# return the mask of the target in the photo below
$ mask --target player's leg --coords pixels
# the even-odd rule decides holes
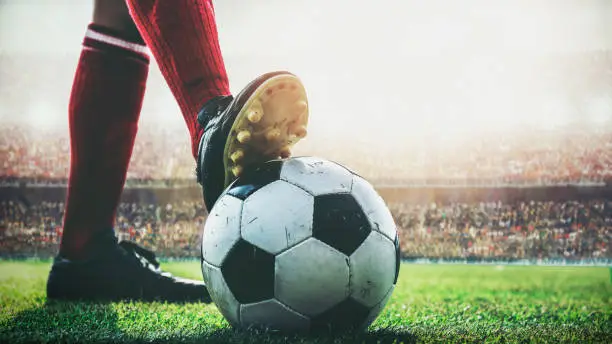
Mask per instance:
[[[87,29],[71,92],[69,111],[69,119],[71,150],[71,163],[63,233],[59,254],[52,267],[47,285],[47,294],[50,299],[156,299],[172,301],[199,300],[209,301],[209,296],[203,284],[190,281],[177,280],[168,275],[162,276],[152,253],[130,244],[118,243],[113,230],[115,214],[126,177],[127,170],[133,147],[148,73],[149,59],[146,47],[128,12],[124,0],[96,0],[93,21]]]
[[[149,66],[149,59],[145,46],[129,16],[121,18],[121,0],[96,0],[93,22],[87,28],[71,92],[69,107],[69,119],[71,150],[71,161],[69,183],[64,222],[64,232],[60,249],[61,256],[71,259],[84,259],[88,253],[87,246],[92,236],[102,231],[111,231],[116,210],[123,187],[136,134]]]
[[[142,36],[149,46],[182,111],[191,136],[193,154],[197,161],[198,181],[203,185],[206,207],[210,209],[224,188],[239,175],[245,165],[266,161],[273,158],[290,156],[290,147],[305,135],[308,116],[306,93],[299,79],[289,72],[277,72],[265,74],[253,81],[235,97],[230,96],[229,83],[220,48],[212,0],[175,1],[153,0],[126,0],[133,18]]]

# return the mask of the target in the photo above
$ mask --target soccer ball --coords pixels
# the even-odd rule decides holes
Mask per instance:
[[[301,157],[284,160],[274,160],[248,170],[224,191],[211,210],[204,228],[202,243],[202,271],[213,301],[230,324],[237,327],[259,327],[283,331],[333,331],[365,328],[374,321],[392,294],[399,272],[399,241],[394,221],[383,200],[368,182],[337,163],[315,157]]]

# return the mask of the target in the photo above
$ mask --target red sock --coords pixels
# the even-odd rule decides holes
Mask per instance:
[[[181,109],[191,136],[193,155],[197,157],[197,150],[202,131],[197,122],[197,114],[204,104],[213,97],[230,94],[228,78],[220,50],[212,0],[171,1],[167,0],[127,0],[128,7],[141,35],[151,50],[161,70]]]
[[[101,27],[90,25],[85,38],[72,89],[69,108],[69,116],[71,151],[71,164],[63,234],[60,250],[60,255],[69,259],[82,259],[87,257],[86,247],[91,237],[101,231],[112,230],[116,210],[124,184],[136,134],[148,71],[149,59],[144,45],[129,42]]]

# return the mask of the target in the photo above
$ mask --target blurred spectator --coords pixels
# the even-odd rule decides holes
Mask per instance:
[[[452,258],[509,258],[518,259],[563,258],[573,260],[589,258],[612,258],[612,200],[593,200],[595,201],[535,202],[504,204],[499,202],[464,204],[443,204],[437,203],[426,205],[390,204],[400,234],[402,254],[407,257]],[[202,230],[206,217],[201,202],[179,202],[170,204],[150,204],[122,203],[117,212],[116,233],[120,239],[134,241],[155,251],[158,255],[168,257],[198,257]],[[0,256],[8,257],[25,256],[51,257],[56,253],[60,238],[63,203],[44,202],[28,206],[16,201],[5,201],[0,204]]]
[[[498,202],[466,204],[461,203],[420,205],[392,204],[391,208],[400,232],[403,255],[417,257],[463,258],[468,257],[529,259],[560,258],[573,259],[596,258],[612,258],[612,200],[595,200],[594,201],[536,202],[522,202],[514,204],[505,204]]]
[[[386,156],[377,145],[355,143],[346,148],[341,145],[334,148],[320,146],[315,142],[305,143],[298,153],[321,156],[345,164],[376,184],[406,184],[523,185],[587,184],[602,183],[612,179],[612,128],[572,128],[550,132],[526,130],[501,136],[496,133],[482,134],[449,140],[441,147],[437,144],[415,146],[409,139],[394,143],[394,149],[382,151],[391,153],[394,157]],[[69,147],[68,138],[58,133],[33,131],[21,126],[3,125],[0,129],[0,178],[3,183],[20,180],[27,180],[32,184],[65,184],[69,169]],[[175,130],[150,125],[141,127],[129,168],[127,187],[140,186],[176,186],[177,182],[195,184],[195,164],[190,152],[187,136]]]
[[[438,112],[450,113],[457,118],[474,110],[487,113],[488,109],[479,105],[485,91],[495,89],[495,99],[487,99],[492,111],[506,112],[499,117],[517,115],[523,118],[545,111],[548,116],[555,117],[557,110],[582,123],[546,129],[529,126],[476,131],[454,136],[434,131],[419,134],[419,128],[408,128],[397,138],[385,132],[388,122],[379,125],[380,132],[368,138],[357,137],[349,130],[333,131],[325,139],[311,138],[296,147],[295,155],[315,155],[342,163],[377,185],[548,186],[561,184],[598,185],[612,182],[612,131],[610,112],[612,101],[612,52],[608,50],[592,51],[538,57],[532,56],[480,59],[475,62],[447,55],[403,62],[404,70],[392,70],[402,82],[402,99],[381,99],[387,106],[417,118]],[[565,258],[570,259],[611,258],[612,217],[610,200],[549,202],[445,204],[412,205],[403,203],[390,205],[402,236],[402,251],[405,256],[432,257]],[[53,130],[32,119],[31,125],[0,123],[0,187],[24,184],[36,187],[66,185],[69,168],[69,139],[66,130]],[[0,96],[0,111],[7,119],[48,112],[64,114],[69,99],[57,82],[46,83],[39,80],[64,80],[67,88],[72,81],[74,64],[72,58],[47,56],[47,63],[39,64],[40,54],[12,56],[0,54],[3,86]],[[135,241],[155,250],[162,256],[198,256],[199,237],[206,216],[199,202],[180,202],[169,204],[121,204],[118,210],[116,229],[119,238]],[[186,130],[177,118],[177,127],[141,123],[128,173],[126,188],[173,187],[183,185],[195,186],[195,167]],[[62,203],[44,202],[28,205],[14,200],[0,203],[0,256],[51,256],[55,254],[61,233]],[[348,98],[362,90],[361,74],[345,73]],[[149,99],[170,99],[162,79],[148,87]],[[592,108],[597,108],[603,117],[589,125]],[[345,144],[329,144],[329,137],[340,140],[344,133],[349,136]],[[166,112],[168,108],[154,104],[144,112]],[[332,106],[329,111],[352,111]],[[475,73],[463,73],[466,67],[474,68]]]
[[[118,207],[115,230],[119,239],[134,241],[154,250],[162,256],[181,257],[198,255],[199,244],[202,230],[206,215],[201,202],[180,202],[171,204],[147,204],[123,203]],[[0,256],[30,256],[49,257],[56,254],[62,231],[62,219],[64,207],[63,203],[44,202],[28,206],[18,201],[2,201],[0,205]]]
[[[70,160],[70,152],[69,139],[65,132],[30,128],[23,125],[14,125],[0,124],[0,156],[2,163],[0,167],[0,176],[4,181],[17,179],[46,184],[65,184],[68,176]],[[190,147],[185,133],[159,126],[144,125],[139,128],[139,134],[133,152],[128,175],[128,185],[146,185],[154,181],[169,179],[188,179],[193,181],[195,177],[195,165],[194,160],[190,153]]]

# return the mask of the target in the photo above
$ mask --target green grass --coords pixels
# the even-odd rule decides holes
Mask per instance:
[[[0,262],[0,343],[39,342],[184,342],[284,343],[289,342],[359,343],[462,342],[591,342],[612,343],[612,287],[609,270],[605,268],[571,267],[507,267],[452,265],[403,265],[397,287],[390,302],[367,332],[333,336],[313,337],[285,336],[272,333],[232,330],[213,305],[195,304],[181,305],[130,303],[95,304],[46,302],[44,288],[49,262]],[[163,264],[167,270],[186,277],[201,278],[197,262]]]

